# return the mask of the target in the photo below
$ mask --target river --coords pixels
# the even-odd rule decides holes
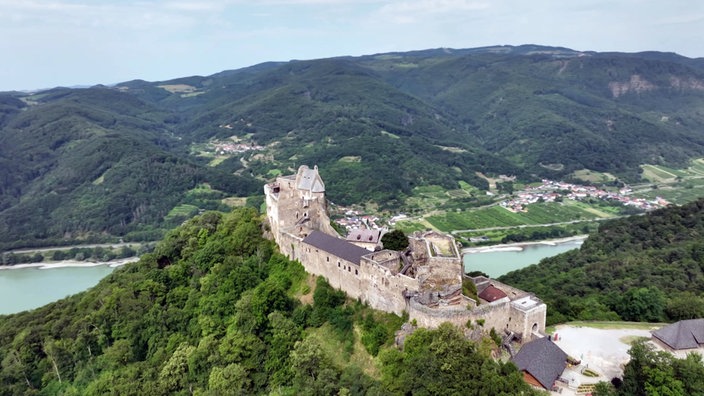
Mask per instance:
[[[102,264],[98,265],[66,266],[60,265],[40,267],[25,267],[6,269],[0,269],[0,315],[13,313],[36,308],[88,289],[96,284],[116,268],[110,265],[119,263]],[[133,259],[123,260],[122,263],[137,260]]]
[[[554,256],[579,247],[582,243],[584,239],[570,239],[565,241],[555,243],[550,242],[520,245],[518,244],[493,246],[493,247],[470,249],[465,249],[465,253],[463,257],[464,267],[466,272],[475,271],[481,271],[487,274],[492,278],[496,278],[509,272],[515,270],[520,269],[539,262],[543,258]]]
[[[30,267],[24,268],[0,269],[0,315],[14,313],[38,307],[85,290],[95,285],[103,278],[113,271],[114,267],[107,265],[92,265],[46,268]],[[465,271],[481,271],[493,277],[497,277],[513,270],[537,263],[543,258],[553,256],[579,247],[583,240],[568,240],[561,243],[548,243],[520,245],[504,245],[475,249],[466,249],[472,253],[465,253],[463,258]]]

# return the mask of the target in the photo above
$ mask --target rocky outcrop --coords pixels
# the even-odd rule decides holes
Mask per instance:
[[[612,81],[608,85],[613,97],[617,98],[630,92],[639,93],[656,89],[657,86],[641,77],[640,75],[636,74],[631,76],[629,81],[625,82],[618,82]]]

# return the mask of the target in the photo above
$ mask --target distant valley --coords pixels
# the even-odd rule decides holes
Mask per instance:
[[[158,82],[133,81],[84,89],[57,88],[35,93],[4,92],[0,94],[0,236],[0,249],[110,240],[153,240],[199,211],[245,205],[260,207],[263,182],[303,164],[317,164],[331,192],[330,200],[339,205],[367,204],[380,210],[425,210],[416,200],[420,188],[467,191],[450,200],[456,208],[483,205],[487,190],[499,188],[502,175],[520,185],[543,180],[572,180],[586,174],[608,175],[610,185],[639,183],[659,175],[653,169],[686,169],[694,158],[704,157],[704,59],[689,59],[670,53],[597,53],[538,46],[501,46],[461,50],[433,50],[263,64],[204,77],[196,76]]]

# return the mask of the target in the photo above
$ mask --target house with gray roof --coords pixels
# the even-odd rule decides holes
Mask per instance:
[[[688,352],[704,347],[704,319],[699,319],[683,320],[666,326],[654,331],[652,334],[654,341],[665,349],[671,352],[683,351]]]
[[[534,386],[548,390],[552,389],[556,381],[564,371],[567,365],[567,354],[547,337],[543,337],[524,344],[517,354],[511,360],[523,373],[525,381]]]
[[[374,251],[376,249],[380,242],[383,230],[379,229],[369,229],[359,228],[359,229],[351,229],[346,237],[347,241],[370,251]]]

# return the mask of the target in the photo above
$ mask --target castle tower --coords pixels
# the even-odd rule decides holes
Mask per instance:
[[[330,219],[327,213],[327,203],[325,195],[325,186],[318,172],[317,165],[312,169],[305,165],[301,165],[295,175],[281,176],[273,183],[264,186],[267,206],[267,215],[273,235],[277,238],[281,232],[287,232],[304,238],[312,230],[317,230],[332,236],[339,237],[330,224]]]

